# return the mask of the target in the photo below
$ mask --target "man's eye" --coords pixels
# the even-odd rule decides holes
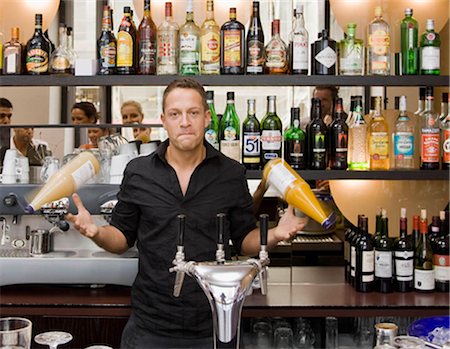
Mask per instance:
[[[193,111],[189,114],[191,114],[191,116],[196,117],[200,114],[198,111]]]

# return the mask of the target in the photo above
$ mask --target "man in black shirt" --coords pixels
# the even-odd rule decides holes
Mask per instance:
[[[174,273],[169,273],[176,250],[177,238],[177,225],[176,216],[181,213],[186,215],[186,228],[184,239],[186,260],[204,261],[214,260],[217,246],[215,226],[217,213],[226,213],[226,224],[225,241],[231,239],[237,251],[245,255],[257,255],[259,251],[259,234],[253,212],[252,198],[249,192],[243,166],[218,152],[204,140],[204,129],[209,124],[210,114],[203,87],[194,80],[186,78],[172,82],[166,89],[163,96],[163,111],[161,118],[169,137],[154,153],[131,161],[126,168],[115,208],[112,215],[111,225],[97,227],[75,193],[74,200],[78,209],[78,216],[68,215],[69,219],[80,232],[108,251],[122,253],[137,243],[139,254],[139,270],[132,289],[132,314],[122,335],[122,348],[212,348],[212,318],[207,298],[193,279],[186,278],[179,298],[173,297]],[[278,226],[269,231],[268,248],[273,247],[280,241],[293,237],[304,225],[304,220],[295,217],[291,208],[281,219]]]

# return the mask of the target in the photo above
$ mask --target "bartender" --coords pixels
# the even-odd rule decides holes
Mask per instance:
[[[143,348],[213,348],[212,316],[207,298],[193,279],[186,278],[179,299],[172,296],[176,276],[169,272],[177,246],[177,214],[186,214],[185,251],[187,260],[201,261],[214,260],[217,246],[216,217],[218,213],[226,213],[226,223],[225,242],[231,239],[238,253],[251,256],[257,255],[260,249],[259,236],[250,195],[243,166],[214,149],[204,140],[204,131],[211,117],[206,101],[206,94],[203,86],[189,77],[171,82],[164,91],[161,120],[169,138],[152,154],[132,160],[127,166],[109,226],[97,226],[77,195],[72,196],[78,210],[78,215],[68,215],[68,220],[84,235],[90,238],[99,246],[110,252],[122,253],[136,244],[139,251],[139,267],[137,276],[132,287],[132,313],[122,335],[121,347],[126,349]],[[269,230],[268,247],[274,247],[280,241],[292,238],[305,224],[304,219],[296,217],[291,206],[276,227]],[[230,249],[226,247],[226,256],[230,258]]]

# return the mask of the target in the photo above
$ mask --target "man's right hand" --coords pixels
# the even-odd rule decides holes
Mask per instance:
[[[73,224],[75,228],[83,235],[90,238],[94,238],[99,232],[99,228],[94,222],[91,215],[88,211],[84,206],[78,194],[74,193],[72,196],[73,201],[78,210],[78,214],[74,215],[69,213],[66,215],[66,219]]]

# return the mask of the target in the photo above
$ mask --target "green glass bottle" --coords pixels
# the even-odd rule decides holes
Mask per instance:
[[[205,130],[205,138],[215,149],[219,150],[219,122],[215,111],[214,100],[214,91],[206,91],[206,100],[211,114],[211,118],[209,123]]]
[[[220,123],[220,151],[225,155],[239,162],[240,160],[240,126],[239,119],[236,112],[235,108],[234,97],[234,92],[227,92],[227,105],[224,113]]]
[[[260,123],[256,117],[255,110],[255,99],[247,99],[248,108],[247,117],[243,122],[242,137],[242,162],[245,167],[250,170],[256,170],[260,169],[260,151],[261,147],[260,142],[261,136]]]
[[[405,8],[405,16],[402,20],[400,24],[400,42],[402,62],[402,75],[418,75],[418,55],[418,23],[416,19],[412,17],[413,13],[413,9],[409,8]]]
[[[264,167],[266,163],[272,159],[281,158],[282,154],[282,123],[280,119],[276,113],[276,96],[267,96],[267,112],[262,121],[261,122],[261,166]]]
[[[364,47],[363,40],[355,38],[356,27],[356,23],[347,23],[347,34],[346,38],[339,43],[340,56],[339,63],[339,75],[363,75],[364,59]]]
[[[427,19],[426,31],[421,35],[420,42],[420,51],[421,71],[420,69],[422,75],[440,75],[440,48],[441,42],[440,35],[434,31],[434,19]]]
[[[300,108],[291,108],[291,124],[289,128],[285,131],[284,136],[284,157],[287,162],[293,169],[298,170],[302,170],[306,168],[306,136],[304,131],[300,127]]]

